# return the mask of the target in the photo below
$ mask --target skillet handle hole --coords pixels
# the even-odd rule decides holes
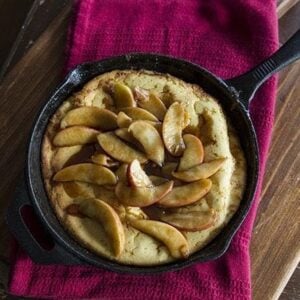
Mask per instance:
[[[49,234],[50,233],[46,232],[43,226],[37,218],[31,205],[25,205],[20,208],[20,215],[24,224],[25,225],[32,236],[42,249],[49,251],[53,249],[55,245],[55,244],[52,238]]]

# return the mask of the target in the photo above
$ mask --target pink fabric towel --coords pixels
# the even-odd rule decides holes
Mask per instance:
[[[96,60],[114,55],[137,51],[167,54],[186,59],[198,64],[224,78],[228,78],[241,74],[274,52],[278,46],[276,7],[276,0],[216,0],[212,1],[200,0],[171,0],[167,1],[161,0],[82,0],[75,3],[73,20],[70,26],[66,68],[70,69],[82,62]],[[274,110],[276,80],[273,77],[258,92],[251,105],[251,116],[257,132],[260,150],[260,177],[257,195],[248,217],[235,237],[227,253],[219,259],[211,262],[192,266],[180,271],[151,276],[121,275],[106,270],[85,266],[37,265],[19,248],[12,263],[9,292],[14,295],[43,298],[64,299],[94,298],[103,299],[251,299],[249,245],[253,223],[259,200],[259,195],[270,139]]]

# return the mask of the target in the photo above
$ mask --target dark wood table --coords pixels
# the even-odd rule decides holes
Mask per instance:
[[[66,30],[71,10],[72,0],[0,0],[0,27],[2,31],[0,35],[0,99],[1,103],[0,120],[1,125],[0,132],[0,188],[1,192],[0,211],[0,298],[5,297],[9,264],[8,253],[9,237],[4,220],[5,209],[12,198],[17,180],[24,166],[26,143],[34,115],[60,80],[64,57],[63,52],[66,39]],[[300,83],[300,63],[296,63],[281,73],[278,88],[276,119],[260,205],[256,220],[251,247],[253,292],[253,300],[276,299],[300,299],[300,271],[297,267],[300,259],[299,179],[300,161],[299,157],[300,143],[299,133],[300,123]],[[277,0],[278,11],[280,42],[284,43],[300,26],[300,0]]]

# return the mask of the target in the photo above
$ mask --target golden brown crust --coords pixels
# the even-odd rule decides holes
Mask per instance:
[[[107,86],[112,82],[117,81],[123,82],[130,87],[136,86],[155,91],[161,98],[168,108],[170,104],[170,96],[176,101],[182,102],[191,117],[190,129],[200,134],[206,155],[205,162],[220,157],[227,157],[226,162],[221,170],[210,178],[213,184],[211,192],[200,201],[189,206],[176,209],[177,212],[187,212],[191,210],[204,210],[212,208],[218,212],[218,221],[214,227],[196,232],[183,232],[188,241],[191,253],[202,248],[218,234],[229,220],[238,207],[242,197],[246,178],[246,166],[245,159],[236,134],[223,113],[222,109],[214,99],[203,91],[199,86],[188,84],[170,75],[146,71],[128,71],[115,71],[98,76],[86,84],[82,90],[73,95],[64,102],[50,120],[42,144],[42,168],[46,190],[50,201],[57,216],[64,228],[83,246],[99,255],[122,263],[140,265],[151,265],[162,264],[174,260],[165,246],[151,237],[127,225],[122,216],[121,209],[119,213],[123,222],[126,238],[125,251],[117,260],[113,255],[103,228],[96,222],[87,218],[80,218],[66,214],[63,208],[72,203],[72,199],[65,191],[62,183],[55,183],[51,180],[55,170],[51,162],[56,150],[51,141],[59,128],[59,123],[66,112],[73,108],[81,106],[96,106],[102,108],[106,108],[116,111],[112,105],[112,100],[110,94],[104,91],[102,87]],[[135,213],[142,213],[138,208]]]

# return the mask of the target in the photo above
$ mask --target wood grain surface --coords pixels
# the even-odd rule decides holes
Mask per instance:
[[[299,200],[299,171],[300,167],[299,154],[300,86],[299,82],[300,74],[300,62],[280,73],[277,99],[276,120],[264,184],[261,202],[256,220],[251,248],[253,292],[253,299],[257,300],[274,299],[291,300],[300,299],[299,276],[297,272],[283,292],[284,287],[298,264],[300,255]],[[0,96],[1,102],[0,121],[2,125],[0,129],[0,187],[1,191],[0,212],[0,298],[7,281],[8,264],[8,250],[9,238],[4,220],[5,207],[12,200],[15,186],[24,165],[25,150],[29,132],[33,121],[33,117],[61,79],[61,71],[63,63],[63,52],[66,36],[66,29],[71,9],[71,1],[67,1],[47,25],[39,38],[35,37],[35,42],[27,48],[20,44],[18,51],[20,59],[15,59],[11,65],[11,69],[4,78],[0,86]],[[299,21],[300,3],[290,0],[278,1],[278,13],[281,17],[279,23],[281,44],[300,27]],[[27,45],[25,39],[22,45]]]
[[[11,46],[10,52],[0,69],[0,81],[8,71],[10,71],[12,68],[32,46],[40,36],[47,28],[51,22],[65,6],[71,5],[72,0],[31,0],[0,0],[1,1],[6,4],[2,6],[10,7],[5,12],[7,21],[6,28],[15,28],[8,23],[11,18],[11,10],[13,9],[20,14],[20,11],[27,11],[27,15],[16,37],[14,42]],[[30,7],[24,5],[27,3],[31,3]],[[0,35],[0,41],[2,37],[7,35]],[[10,45],[6,43],[5,49]],[[0,19],[0,25],[4,22]],[[11,33],[7,36],[13,36]],[[16,11],[16,3],[18,8]]]
[[[283,16],[292,8],[300,1],[298,0],[278,0],[277,3],[277,13],[279,18],[281,18]]]
[[[258,300],[263,299],[276,299],[280,296],[280,300],[293,300],[300,299],[300,270],[293,271],[300,262],[300,207],[299,203],[300,195],[299,175],[300,165],[299,151],[300,147],[299,131],[300,125],[300,61],[280,73],[279,78],[275,120],[271,146],[264,181],[264,185],[260,205],[256,219],[251,247],[252,263],[253,298]],[[282,45],[300,26],[300,4],[298,0],[294,7],[286,12],[279,20],[279,40]],[[294,276],[287,286],[287,284],[294,271]],[[283,292],[285,285],[287,289]]]
[[[15,0],[9,0],[11,1],[4,0],[0,0],[0,12],[6,12],[1,14],[0,23],[0,28],[9,28],[9,34],[0,34],[0,66],[3,65],[6,59],[9,54],[14,43],[17,37],[19,30],[21,27],[34,0],[21,0],[23,1]],[[15,8],[18,6],[18,9]]]
[[[17,63],[13,69],[4,79],[0,86],[1,103],[0,120],[1,127],[0,130],[0,153],[2,154],[0,160],[0,188],[1,192],[0,211],[0,229],[1,235],[0,252],[0,256],[4,261],[8,256],[8,235],[4,219],[5,209],[7,205],[12,199],[16,183],[24,167],[24,161],[28,137],[32,125],[33,119],[41,105],[47,100],[50,94],[61,79],[61,74],[63,63],[63,51],[66,40],[66,31],[70,9],[68,5],[52,22],[47,29],[21,60]]]
[[[300,256],[299,196],[300,196],[299,181],[300,159],[299,151],[300,147],[299,131],[300,109],[299,103],[300,91],[300,86],[297,82],[300,77],[300,63],[298,63],[281,74],[280,79],[276,115],[276,119],[271,147],[269,156],[259,210],[257,215],[253,238],[251,243],[253,286],[253,293],[254,299],[277,299],[281,293],[295,268],[299,262]]]

